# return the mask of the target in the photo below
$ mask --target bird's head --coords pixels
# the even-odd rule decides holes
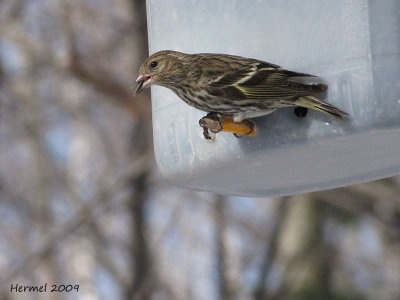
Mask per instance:
[[[163,51],[157,52],[146,59],[139,69],[139,76],[136,81],[134,87],[134,95],[138,94],[145,89],[149,87],[153,84],[169,87],[179,83],[184,75],[183,69],[184,69],[186,54],[174,51],[165,50]]]

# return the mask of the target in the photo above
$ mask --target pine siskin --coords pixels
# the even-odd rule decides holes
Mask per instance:
[[[145,60],[139,71],[139,76],[135,82],[134,91],[135,95],[154,84],[166,87],[173,91],[186,103],[209,114],[199,121],[204,130],[204,137],[209,139],[208,129],[215,133],[222,131],[229,131],[243,134],[243,130],[232,129],[225,130],[226,124],[243,125],[246,134],[254,134],[254,123],[245,119],[266,115],[282,107],[297,106],[314,109],[328,114],[337,118],[342,118],[346,113],[335,107],[313,96],[326,90],[328,86],[324,84],[306,84],[293,81],[293,77],[317,77],[309,74],[293,72],[280,67],[280,66],[259,60],[224,54],[187,54],[175,51],[166,50],[155,53]],[[231,123],[228,118],[233,118]]]

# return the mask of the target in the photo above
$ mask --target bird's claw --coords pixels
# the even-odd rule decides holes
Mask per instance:
[[[236,138],[240,138],[244,136],[245,135],[254,135],[255,129],[255,123],[253,121],[249,120],[244,120],[244,122],[246,122],[248,126],[249,130],[249,132],[244,134],[237,133],[233,133],[233,134]]]
[[[219,133],[223,129],[221,120],[220,116],[216,113],[209,113],[204,117],[199,120],[199,124],[203,129],[203,135],[205,139],[211,139],[215,138],[215,133]],[[214,134],[214,135],[210,135],[210,132]]]
[[[203,135],[206,140],[214,140],[215,138],[215,133],[210,134],[209,129],[207,127],[203,127]]]

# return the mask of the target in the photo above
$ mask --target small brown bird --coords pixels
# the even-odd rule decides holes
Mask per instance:
[[[134,95],[153,84],[166,87],[173,91],[186,103],[209,114],[199,121],[204,130],[205,139],[210,139],[209,130],[215,133],[222,131],[228,131],[236,133],[254,134],[254,123],[246,119],[266,115],[282,107],[297,106],[318,110],[340,119],[347,113],[313,96],[326,90],[328,86],[324,84],[306,84],[293,81],[294,77],[317,77],[313,75],[290,71],[273,64],[259,60],[230,55],[205,53],[197,54],[187,54],[175,51],[166,50],[155,53],[145,60],[140,69],[134,88]],[[239,125],[234,128],[229,129],[229,125]],[[237,130],[239,126],[245,130]]]

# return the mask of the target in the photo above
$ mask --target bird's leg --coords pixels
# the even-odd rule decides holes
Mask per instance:
[[[208,131],[209,130],[214,134],[222,132],[220,131],[233,133],[235,136],[246,135],[254,135],[256,131],[255,124],[254,122],[246,119],[239,122],[236,122],[230,117],[216,113],[210,113],[198,121],[203,130],[203,134],[206,139],[212,139]]]
[[[294,113],[297,117],[302,118],[303,118],[307,115],[308,109],[306,107],[296,106],[294,109]]]

